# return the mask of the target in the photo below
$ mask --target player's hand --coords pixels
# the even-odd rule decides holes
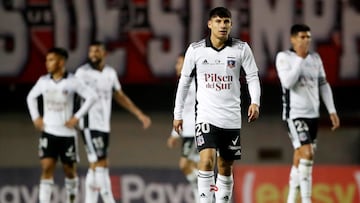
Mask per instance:
[[[171,136],[170,136],[167,141],[167,145],[169,149],[170,148],[171,149],[176,147],[178,143],[179,139],[179,137]]]
[[[332,125],[331,130],[333,131],[340,127],[340,120],[337,114],[336,113],[332,113],[330,114],[330,118]]]
[[[251,122],[256,120],[259,116],[259,106],[256,104],[252,104],[249,106],[248,113],[248,122]]]
[[[150,127],[151,125],[151,121],[150,117],[144,114],[141,114],[138,118],[142,124],[144,129],[146,129]]]
[[[72,129],[72,128],[76,128],[75,127],[78,123],[79,119],[73,116],[74,117],[71,117],[67,122],[66,120],[65,126]]]
[[[44,126],[43,119],[42,117],[39,117],[33,121],[33,123],[36,129],[40,131],[43,131],[44,130]]]
[[[175,120],[174,118],[173,123],[173,127],[176,132],[180,135],[182,130],[182,128],[183,120]]]

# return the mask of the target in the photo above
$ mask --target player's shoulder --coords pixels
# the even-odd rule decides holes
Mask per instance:
[[[278,57],[288,57],[296,53],[290,49],[286,50],[279,51],[276,55]]]
[[[309,54],[309,55],[313,57],[321,59],[320,58],[320,56],[318,52],[314,51],[310,51]]]
[[[115,68],[110,65],[106,64],[104,67],[103,72],[106,72],[108,74],[117,75],[117,73],[115,69]]]
[[[38,80],[41,81],[50,81],[51,79],[51,74],[50,73],[46,73],[48,74],[41,75]]]
[[[90,64],[88,63],[86,63],[81,65],[76,69],[77,73],[79,71],[85,71],[93,69],[92,68]]]
[[[190,44],[190,48],[191,46],[194,50],[195,49],[201,48],[206,46],[206,40],[204,39],[199,40],[201,41],[197,41]]]
[[[236,38],[231,38],[231,45],[232,47],[238,49],[242,49],[240,50],[244,49],[244,48],[249,46],[247,42],[241,40]]]

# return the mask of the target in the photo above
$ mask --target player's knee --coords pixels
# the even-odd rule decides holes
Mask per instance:
[[[203,159],[205,160],[200,160],[199,165],[199,169],[202,170],[213,170],[214,166],[214,160],[210,159]]]

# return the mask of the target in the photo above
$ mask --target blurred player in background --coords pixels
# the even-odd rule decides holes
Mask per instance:
[[[27,103],[30,114],[35,127],[42,132],[39,142],[39,155],[42,172],[39,190],[39,203],[51,203],[52,188],[54,184],[54,172],[56,167],[56,163],[59,157],[62,163],[65,176],[66,202],[75,202],[79,183],[76,170],[76,163],[78,159],[78,154],[75,127],[79,120],[96,100],[96,93],[72,74],[66,72],[65,65],[68,55],[67,51],[61,48],[52,48],[47,52],[46,59],[46,66],[48,74],[40,77],[28,94],[27,99]],[[76,93],[85,99],[85,101],[77,112],[73,114]],[[41,115],[38,106],[38,98],[42,95],[43,105],[43,115]]]
[[[98,99],[94,105],[90,109],[87,115],[81,120],[80,125],[86,147],[87,155],[90,166],[86,176],[85,187],[85,203],[97,202],[99,191],[104,203],[115,203],[112,191],[109,173],[108,151],[110,136],[110,125],[112,106],[112,97],[121,106],[133,114],[142,124],[145,130],[151,125],[151,121],[150,117],[144,114],[130,99],[124,92],[121,87],[117,74],[114,68],[105,63],[106,52],[105,45],[100,42],[95,42],[90,45],[88,55],[88,62],[84,65],[78,68],[75,75],[82,80],[97,93]]]
[[[276,67],[283,91],[283,119],[286,123],[288,128],[288,132],[294,148],[293,164],[290,173],[288,203],[295,203],[297,194],[297,189],[300,188],[302,203],[311,203],[312,176],[314,153],[316,146],[320,101],[320,95],[328,111],[332,125],[332,130],[336,129],[340,126],[340,122],[335,107],[331,88],[327,81],[322,61],[318,53],[310,51],[311,35],[310,29],[307,25],[301,24],[296,24],[291,27],[291,39],[292,48],[278,53],[276,57]]]
[[[184,105],[183,118],[183,127],[181,133],[179,134],[173,129],[167,141],[167,145],[169,148],[173,148],[177,145],[179,141],[182,141],[181,152],[181,156],[179,160],[179,167],[186,178],[189,182],[193,190],[195,201],[198,202],[197,175],[198,177],[197,163],[199,160],[199,154],[195,142],[195,84],[193,79],[190,86],[187,98]],[[178,56],[176,65],[175,67],[177,76],[180,76],[184,60],[185,53],[183,53]]]

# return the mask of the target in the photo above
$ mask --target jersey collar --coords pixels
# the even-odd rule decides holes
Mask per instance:
[[[232,43],[233,41],[231,37],[228,37],[228,38],[223,47],[219,49],[215,48],[212,44],[210,39],[210,35],[209,35],[205,38],[206,46],[206,47],[210,47],[219,52],[219,51],[223,50],[226,46],[232,46]]]

